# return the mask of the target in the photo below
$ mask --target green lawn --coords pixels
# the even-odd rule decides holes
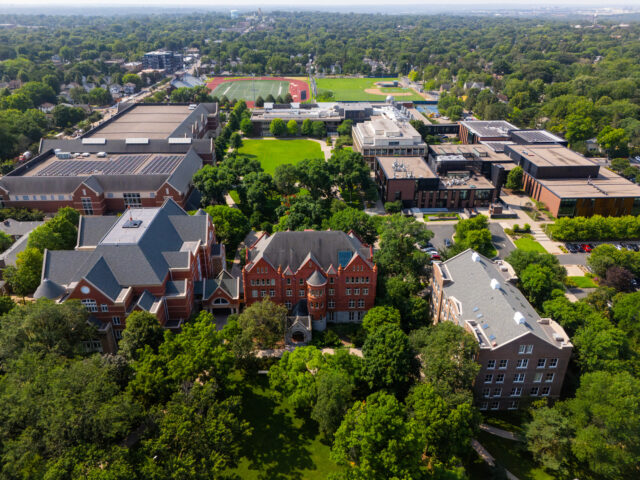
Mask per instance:
[[[249,101],[253,101],[260,96],[264,99],[270,94],[277,98],[279,96],[284,97],[289,91],[289,82],[285,81],[271,80],[261,80],[251,81],[250,79],[243,81],[229,82],[221,83],[210,95],[220,97],[225,96],[229,99],[243,99]]]
[[[547,253],[546,249],[538,242],[532,239],[528,238],[520,238],[516,240],[515,239],[514,243],[516,247],[522,250],[529,251],[544,253]]]
[[[243,140],[243,145],[239,150],[240,154],[259,160],[265,172],[273,175],[277,166],[281,164],[295,164],[307,158],[320,158],[325,159],[319,143],[313,141],[302,139],[283,140],[277,139],[262,139],[260,140]]]
[[[585,276],[569,276],[568,279],[572,282],[579,288],[597,288],[597,285],[591,277]]]
[[[478,434],[477,439],[500,464],[521,480],[553,480],[553,477],[547,473],[534,462],[524,443],[512,441],[495,436],[483,431]]]
[[[411,94],[406,96],[398,96],[397,100],[413,101],[414,100],[423,100],[425,99],[412,90],[398,87],[393,88],[387,87],[381,89],[385,95],[366,93],[364,89],[371,89],[378,88],[374,83],[382,81],[392,81],[396,79],[382,78],[318,78],[316,82],[318,90],[328,90],[333,92],[333,99],[337,101],[359,100],[364,101],[384,101],[388,93],[395,94],[402,92]]]
[[[243,480],[254,480],[273,479],[284,480],[293,479],[324,480],[332,472],[337,472],[341,470],[329,457],[329,446],[321,442],[316,423],[310,420],[303,420],[296,417],[289,406],[284,403],[280,404],[271,397],[267,389],[268,383],[266,376],[261,375],[259,379],[250,384],[243,393],[243,416],[248,419],[253,429],[253,433],[242,449],[242,457],[239,462],[239,467],[228,473],[236,475]]]

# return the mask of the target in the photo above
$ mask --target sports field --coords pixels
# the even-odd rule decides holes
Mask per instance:
[[[265,172],[273,175],[277,166],[281,164],[296,164],[305,159],[318,158],[325,159],[319,143],[313,141],[301,139],[285,140],[273,139],[265,139],[263,140],[243,140],[243,145],[239,150],[239,154],[245,155],[259,160]]]
[[[361,101],[384,101],[387,95],[394,95],[398,101],[403,101],[424,100],[424,98],[412,90],[400,87],[380,87],[375,84],[378,82],[388,82],[395,79],[383,78],[317,78],[316,83],[319,95],[323,89],[333,92],[333,100],[338,101],[360,100]]]
[[[213,90],[212,95],[220,98],[224,95],[229,99],[243,99],[247,101],[255,101],[259,95],[264,99],[269,95],[273,95],[274,99],[279,96],[284,97],[289,91],[289,82],[277,80],[258,80],[254,81],[247,80],[243,81],[225,82],[218,86]]]

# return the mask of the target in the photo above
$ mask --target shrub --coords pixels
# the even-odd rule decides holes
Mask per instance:
[[[392,202],[387,202],[384,204],[384,208],[386,212],[392,214],[401,212],[402,208],[402,202],[399,200]]]

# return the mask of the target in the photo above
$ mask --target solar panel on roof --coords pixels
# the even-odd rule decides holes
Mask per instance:
[[[177,166],[184,157],[183,155],[173,155],[161,156],[159,155],[150,160],[140,172],[142,174],[167,174],[172,172]]]
[[[72,176],[96,174],[111,175],[133,174],[148,157],[148,155],[127,155],[117,157],[112,160],[107,159],[103,160],[70,160],[56,161],[39,171],[35,176]]]

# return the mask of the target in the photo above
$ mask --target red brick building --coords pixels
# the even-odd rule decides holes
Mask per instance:
[[[160,207],[168,197],[184,208],[193,189],[191,181],[193,176],[203,165],[202,158],[191,148],[186,154],[174,155],[146,154],[84,154],[75,156],[49,151],[39,156],[0,179],[0,199],[5,207],[10,207],[38,209],[47,212],[56,212],[60,207],[71,206],[86,215],[101,215],[112,212],[121,212],[130,207]]]
[[[178,329],[194,310],[196,296],[201,295],[203,282],[208,278],[212,279],[222,270],[225,260],[224,247],[217,243],[214,226],[209,216],[203,210],[191,217],[170,198],[160,208],[132,208],[122,216],[80,217],[77,248],[70,251],[45,251],[41,284],[35,292],[35,298],[45,297],[60,302],[72,299],[79,299],[90,313],[95,324],[102,326],[111,325],[115,340],[120,339],[127,315],[137,309],[155,314],[163,327]],[[109,351],[109,339],[103,339],[103,350]]]
[[[246,262],[242,272],[242,278],[245,302],[249,305],[266,297],[287,307],[291,313],[299,303],[306,304],[306,309],[313,322],[313,328],[323,330],[328,322],[332,323],[359,322],[368,310],[374,306],[377,277],[377,267],[373,261],[373,248],[362,243],[355,234],[338,231],[275,232],[271,237],[265,234],[247,249]]]
[[[474,383],[475,401],[481,410],[493,410],[516,409],[540,397],[559,398],[573,347],[568,336],[562,327],[552,319],[541,318],[514,284],[515,277],[505,274],[494,262],[469,249],[443,262],[436,262],[433,267],[431,309],[434,323],[449,321],[461,326],[475,338],[479,346],[477,361],[481,367]]]

